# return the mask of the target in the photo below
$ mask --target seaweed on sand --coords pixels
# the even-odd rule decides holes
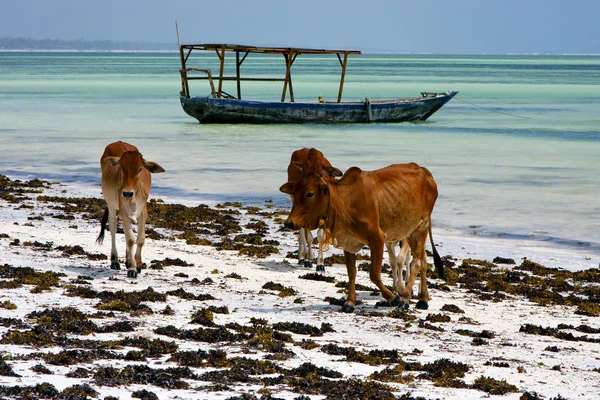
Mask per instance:
[[[471,386],[471,388],[483,391],[490,394],[495,395],[505,395],[503,394],[518,392],[518,388],[514,385],[508,383],[504,380],[497,380],[490,377],[486,377],[482,375],[474,381],[474,382]]]
[[[466,387],[466,384],[457,378],[464,378],[465,374],[472,368],[468,365],[460,362],[455,362],[445,358],[441,358],[430,363],[423,364],[416,362],[405,363],[404,370],[407,371],[424,371],[424,374],[419,375],[418,378],[427,379],[432,380],[436,386],[451,387],[459,388],[462,387]]]
[[[567,329],[570,327],[564,325],[554,328],[548,327],[544,328],[544,327],[532,324],[526,324],[521,326],[519,332],[530,334],[540,335],[545,336],[549,336],[568,341],[578,341],[596,343],[600,343],[600,338],[590,337],[586,335],[582,336],[576,336],[569,332],[565,332],[560,329]],[[592,333],[598,333],[597,331]]]
[[[146,385],[148,384],[169,389],[189,389],[189,384],[182,379],[196,379],[196,375],[187,367],[183,367],[160,369],[154,369],[145,365],[130,365],[120,369],[110,366],[97,368],[92,379],[96,385],[103,386],[118,386],[135,384]]]
[[[270,281],[261,286],[264,289],[278,291],[279,291],[279,297],[287,297],[292,296],[297,294],[296,290],[290,287],[286,287],[281,284]]]
[[[321,329],[311,325],[298,322],[279,322],[272,325],[273,329],[278,330],[289,331],[298,334],[314,336],[323,336],[323,333],[332,331],[330,324],[322,324]]]
[[[397,350],[372,350],[366,353],[358,350],[353,347],[342,347],[332,343],[330,343],[321,347],[321,351],[330,355],[341,355],[345,356],[345,361],[361,363],[371,365],[393,364],[401,361],[401,357]]]
[[[189,340],[208,343],[233,342],[242,341],[248,339],[248,335],[244,334],[236,334],[221,326],[214,328],[181,329],[180,329],[170,325],[167,326],[154,329],[154,333],[184,340]]]
[[[31,291],[36,293],[45,290],[49,290],[53,287],[59,287],[60,277],[66,277],[66,274],[49,271],[41,272],[35,270],[29,267],[13,267],[7,264],[5,264],[0,266],[0,278],[9,279],[13,279],[15,287],[19,287],[22,285],[35,285],[35,288]]]
[[[210,350],[208,351],[200,350],[194,351],[179,351],[171,354],[171,356],[166,362],[174,362],[181,366],[184,366],[196,368],[204,368],[209,367],[220,368],[226,366],[228,362],[226,352],[222,350]]]
[[[233,382],[254,383],[259,383],[260,381],[257,376],[277,373],[282,370],[279,366],[271,361],[265,360],[258,360],[242,357],[235,357],[227,360],[227,365],[228,369],[218,370],[207,372],[200,375],[198,379],[223,384],[229,384]]]
[[[237,220],[234,216],[241,213],[236,210],[222,210],[210,208],[206,205],[199,205],[195,207],[189,207],[179,204],[168,204],[152,198],[148,204],[148,222],[155,227],[168,229],[176,231],[190,232],[197,235],[204,234],[211,234],[219,236],[225,236],[231,233],[241,232],[241,228]]]

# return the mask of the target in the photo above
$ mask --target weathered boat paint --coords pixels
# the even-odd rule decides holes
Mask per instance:
[[[189,115],[195,118],[201,123],[353,123],[425,121],[458,93],[458,91],[449,91],[433,95],[429,93],[420,97],[390,100],[371,101],[367,99],[363,102],[317,103],[256,101],[220,98],[215,98],[211,96],[187,98],[181,95],[180,100],[183,110]]]

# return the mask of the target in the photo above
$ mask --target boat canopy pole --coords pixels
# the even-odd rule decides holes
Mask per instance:
[[[180,95],[184,96],[189,98],[189,90],[190,89],[186,90],[187,80],[187,75],[185,72],[185,61],[184,56],[183,49],[181,45],[179,32],[178,27],[178,22],[176,19],[176,28],[177,40],[179,49],[182,72],[180,73],[181,77],[181,81],[182,89],[180,93]]]
[[[241,64],[239,51],[236,51],[236,69],[237,89],[237,98],[241,100],[241,91],[240,72],[240,66]]]
[[[181,95],[187,98],[190,98],[189,83],[187,75],[186,63],[193,49],[189,49],[187,54],[188,55],[184,56],[183,46],[180,45],[179,48],[181,62],[182,68],[180,71],[182,82],[182,90]]]
[[[343,61],[342,66],[342,70],[341,74],[339,90],[337,102],[340,103],[342,99],[342,95],[344,82],[346,69],[347,64],[348,54],[349,53],[345,52]],[[339,52],[338,54],[338,59],[340,59]]]
[[[221,51],[222,55],[220,57],[220,65],[219,82],[217,96],[217,98],[221,98],[224,69],[225,53],[226,46],[223,44],[221,47]],[[239,80],[239,75],[238,78]]]
[[[181,67],[180,74],[181,72],[181,81],[182,89],[180,95],[189,98],[189,89],[188,85],[186,69],[185,64],[185,60],[184,55],[183,48],[180,44],[179,48]]]
[[[290,64],[290,69],[289,84],[290,96],[290,100],[291,102],[295,102],[294,93],[293,89],[291,71],[291,67],[295,61],[299,53],[295,53]]]
[[[240,50],[235,50],[236,56],[236,77],[237,95],[237,99],[242,99],[241,92],[241,66],[245,60],[249,53],[249,51],[245,51],[245,52],[242,58],[240,60]]]
[[[286,74],[281,98],[281,102],[284,102],[285,100],[287,89],[288,81],[290,88],[290,102],[294,102],[292,85],[291,78],[291,67],[295,59],[294,55],[293,50],[290,50],[289,53],[285,53],[283,54],[286,61]]]

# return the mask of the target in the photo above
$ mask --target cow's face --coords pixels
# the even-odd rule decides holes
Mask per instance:
[[[120,182],[121,192],[120,194],[123,200],[128,201],[132,201],[136,195],[136,191],[138,188],[140,176],[143,170],[146,170],[152,173],[166,172],[160,165],[153,162],[145,161],[140,153],[136,151],[126,151],[120,158],[114,157],[107,157],[105,161],[116,167],[120,167]]]
[[[126,200],[132,200],[135,194],[136,189],[138,185],[140,175],[144,167],[144,160],[142,156],[139,152],[130,151],[123,153],[119,161],[121,173],[121,186],[122,190],[121,195]]]
[[[289,230],[296,230],[302,228],[313,230],[319,227],[320,220],[327,217],[327,209],[329,205],[329,186],[327,182],[321,174],[311,173],[302,177],[299,181],[286,183],[279,190],[292,196],[292,209],[287,219],[284,224],[284,229]]]

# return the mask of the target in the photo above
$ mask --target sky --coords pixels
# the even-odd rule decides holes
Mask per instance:
[[[175,20],[178,24],[182,43],[223,43],[268,46],[287,46],[361,50],[365,52],[400,52],[448,54],[600,54],[600,0],[191,0],[0,0],[0,37],[22,37],[38,39],[139,41],[144,42],[176,42]]]

